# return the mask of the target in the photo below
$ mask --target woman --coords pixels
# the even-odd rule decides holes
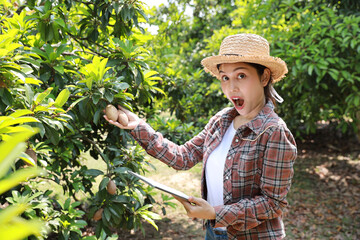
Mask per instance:
[[[285,237],[285,232],[282,220],[282,213],[287,204],[286,196],[290,188],[293,175],[293,166],[297,153],[295,140],[284,122],[274,111],[274,102],[282,100],[272,87],[272,83],[280,81],[288,71],[285,62],[278,58],[271,57],[269,53],[269,45],[266,39],[254,34],[239,34],[226,37],[221,44],[219,55],[206,58],[201,62],[205,70],[220,80],[222,90],[233,106],[222,110],[210,119],[204,130],[185,144],[180,146],[166,139],[159,133],[154,131],[144,120],[140,120],[136,115],[124,109],[130,120],[129,126],[122,126],[119,122],[108,121],[122,129],[131,129],[131,134],[144,149],[152,156],[160,160],[175,169],[184,170],[189,169],[199,162],[203,162],[203,166],[201,186],[202,198],[191,197],[186,201],[177,198],[184,206],[189,217],[205,219],[206,233],[205,239],[281,239]]]

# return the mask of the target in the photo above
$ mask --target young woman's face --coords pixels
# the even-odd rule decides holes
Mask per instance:
[[[220,77],[221,85],[223,91],[227,98],[232,102],[239,114],[244,116],[256,114],[262,109],[265,104],[265,99],[264,88],[267,84],[269,80],[270,76],[270,69],[265,69],[263,76],[259,77],[256,69],[249,64],[238,62],[240,63],[229,63],[221,64],[219,68]]]

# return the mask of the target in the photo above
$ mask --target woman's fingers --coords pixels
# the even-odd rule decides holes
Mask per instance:
[[[190,196],[188,200],[189,202],[194,204],[196,205],[200,205],[206,203],[207,203],[204,199],[200,198],[196,198],[192,196]]]
[[[215,211],[214,209],[208,202],[201,198],[189,197],[189,199],[187,200],[182,199],[175,196],[173,197],[180,202],[184,207],[187,213],[187,214],[190,218],[211,219],[215,219]]]
[[[109,123],[118,127],[122,129],[126,129],[130,130],[135,129],[140,122],[141,121],[139,117],[137,115],[130,111],[119,105],[118,108],[122,111],[127,115],[128,119],[129,120],[128,125],[125,126],[120,123],[117,121],[113,121],[109,119],[108,119],[106,115],[104,115],[104,117]]]
[[[121,124],[119,122],[108,119],[109,118],[105,115],[104,114],[104,118],[111,124],[123,129],[126,129],[124,128],[126,127]]]
[[[124,112],[128,117],[129,121],[129,125],[134,126],[132,125],[136,124],[135,128],[137,126],[140,121],[139,117],[135,114],[129,110],[119,105],[118,104],[118,108]]]
[[[131,113],[132,113],[132,112],[125,108],[120,105],[118,105],[118,109],[119,109],[126,113],[126,114]]]

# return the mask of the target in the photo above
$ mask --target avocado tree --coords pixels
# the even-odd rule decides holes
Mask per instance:
[[[145,219],[156,227],[154,221],[158,216],[150,211],[153,201],[148,189],[139,184],[135,178],[128,175],[127,170],[138,172],[143,171],[146,163],[140,149],[134,145],[128,133],[110,125],[101,117],[107,104],[122,105],[142,115],[147,113],[156,98],[161,98],[163,93],[156,85],[160,78],[156,77],[157,72],[151,71],[148,65],[149,53],[143,45],[151,37],[143,29],[141,23],[148,21],[143,4],[135,0],[107,1],[10,1],[2,0],[0,7],[0,115],[9,118],[14,126],[13,133],[19,128],[35,127],[40,131],[27,141],[27,154],[14,165],[13,172],[27,164],[37,165],[46,170],[48,174],[12,189],[0,196],[1,204],[25,202],[33,208],[23,214],[29,219],[40,217],[46,220],[46,229],[41,233],[44,238],[51,236],[60,239],[80,239],[82,234],[81,229],[90,224],[96,225],[96,235],[105,234],[111,235],[114,228],[135,229],[142,229],[141,219]],[[50,189],[40,190],[38,186],[44,182],[52,182],[61,186],[67,199],[63,202],[55,198]],[[87,151],[93,158],[106,163],[106,172],[95,168],[89,169],[82,160],[82,156]],[[92,216],[101,208],[101,217],[94,221]],[[95,178],[101,179],[99,188],[94,189]],[[113,189],[109,194],[107,187],[110,181]],[[3,141],[8,134],[1,135]],[[17,120],[18,116],[24,120]]]

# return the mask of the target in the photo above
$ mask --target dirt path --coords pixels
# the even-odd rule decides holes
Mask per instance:
[[[294,179],[290,194],[288,196],[288,200],[290,204],[289,208],[285,211],[284,220],[287,235],[287,239],[331,239],[335,240],[350,239],[355,240],[360,239],[360,159],[352,159],[349,157],[340,155],[336,156],[331,156],[315,153],[308,152],[300,154],[296,163]],[[194,221],[188,218],[181,206],[176,209],[167,208],[169,212],[163,219],[157,222],[160,231],[156,231],[151,225],[145,223],[146,237],[139,233],[128,235],[123,239],[164,239],[162,240],[189,239],[196,240],[204,239],[204,234],[200,220]],[[197,184],[184,180],[183,183],[188,182],[189,188],[193,188]],[[166,182],[166,178],[162,177],[162,181]],[[182,176],[186,179],[186,175]]]

